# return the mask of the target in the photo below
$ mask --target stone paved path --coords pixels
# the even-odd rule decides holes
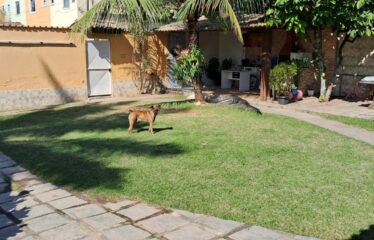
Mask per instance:
[[[118,239],[123,240],[159,239],[182,240],[228,239],[235,240],[311,240],[316,238],[298,236],[257,226],[249,226],[245,224],[180,210],[162,209],[136,201],[126,200],[115,203],[94,204],[76,196],[50,183],[43,182],[0,152],[0,202],[0,240],[7,239],[17,239],[30,240],[35,239],[58,240],[80,239],[84,240],[99,239],[114,240]],[[9,191],[9,184],[10,180],[21,186],[17,191]]]
[[[264,112],[282,115],[291,117],[302,120],[327,129],[333,131],[337,133],[372,145],[374,145],[374,132],[370,131],[364,129],[351,126],[335,121],[325,119],[315,115],[297,111],[296,110],[280,108],[267,107],[263,107],[259,108]],[[259,106],[254,105],[257,107]]]

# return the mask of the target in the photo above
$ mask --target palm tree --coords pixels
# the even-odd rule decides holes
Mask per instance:
[[[254,12],[263,12],[263,8],[265,4],[265,0],[186,0],[184,1],[178,1],[182,3],[177,14],[179,19],[183,20],[187,23],[187,27],[190,34],[189,39],[189,45],[196,45],[198,41],[198,28],[197,30],[198,19],[203,16],[210,17],[218,17],[221,19],[230,21],[231,29],[235,34],[240,42],[243,42],[241,27],[238,19],[243,14]],[[205,102],[203,97],[201,80],[196,76],[193,80],[195,95],[196,102]]]

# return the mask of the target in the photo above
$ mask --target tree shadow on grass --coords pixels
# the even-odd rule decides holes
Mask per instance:
[[[367,228],[368,229],[361,230],[359,234],[352,235],[350,239],[348,240],[373,240],[374,238],[374,225],[372,225]]]
[[[173,130],[173,127],[166,127],[164,128],[153,128],[154,133],[156,133],[169,130]],[[141,132],[149,131],[149,128],[142,128],[137,130],[138,133]]]
[[[60,186],[67,186],[74,190],[82,191],[97,187],[120,191],[126,183],[126,176],[131,169],[123,167],[119,164],[113,163],[113,159],[121,159],[122,155],[146,156],[152,161],[152,157],[165,156],[171,156],[183,153],[182,147],[172,143],[162,144],[155,141],[154,137],[150,135],[149,140],[139,141],[127,135],[128,122],[127,113],[120,111],[114,114],[110,112],[119,104],[89,104],[89,105],[66,108],[52,108],[11,117],[0,120],[0,149],[34,174]],[[111,137],[107,138],[98,136],[87,137],[80,134],[85,132],[89,133],[94,131],[98,133],[115,130],[125,133],[123,137]],[[65,135],[75,131],[74,138],[65,139]],[[144,127],[145,123],[138,123],[138,128]]]

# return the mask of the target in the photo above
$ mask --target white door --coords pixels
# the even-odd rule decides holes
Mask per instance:
[[[88,82],[88,90],[89,96],[111,95],[111,74],[110,51],[110,44],[108,40],[87,40],[87,50]]]

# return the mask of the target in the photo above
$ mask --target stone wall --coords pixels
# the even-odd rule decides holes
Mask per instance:
[[[87,99],[87,88],[59,88],[55,89],[41,89],[19,90],[12,90],[0,91],[0,110],[10,110],[28,108],[61,104],[84,99]]]

